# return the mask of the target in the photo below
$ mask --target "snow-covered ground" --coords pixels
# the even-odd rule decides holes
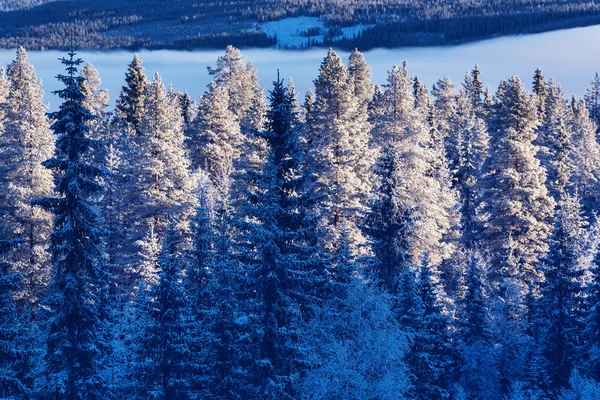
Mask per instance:
[[[272,37],[277,37],[277,43],[276,48],[302,48],[310,44],[322,43],[329,32],[329,30],[319,18],[302,16],[300,17],[286,18],[281,20],[273,21],[261,24],[260,29]],[[341,29],[341,34],[334,36],[334,38],[351,38],[357,35],[371,26],[369,25],[355,25],[357,26],[346,27]],[[310,31],[316,34],[310,36],[306,35]]]

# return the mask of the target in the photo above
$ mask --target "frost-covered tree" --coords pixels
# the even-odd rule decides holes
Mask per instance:
[[[299,354],[296,344],[300,305],[304,303],[301,279],[309,279],[303,262],[305,255],[303,250],[302,215],[299,211],[299,195],[302,191],[300,169],[298,123],[295,97],[278,77],[269,96],[269,108],[267,115],[266,130],[261,134],[268,143],[269,157],[258,177],[256,194],[251,195],[242,211],[253,221],[245,226],[245,237],[249,242],[244,256],[246,265],[251,271],[252,285],[260,289],[256,291],[256,311],[258,315],[259,351],[260,357],[255,368],[257,377],[258,395],[262,398],[284,398],[293,397],[292,381],[297,372]]]
[[[538,129],[535,144],[540,148],[537,156],[540,160],[547,173],[547,186],[551,195],[558,200],[569,184],[573,170],[572,159],[572,133],[571,129],[572,111],[564,97],[564,90],[551,78],[545,91],[544,110],[542,114],[542,123]]]
[[[577,234],[577,228],[581,229],[582,225],[579,207],[569,204],[573,200],[565,197],[561,201],[558,208],[554,233],[551,240],[551,245],[548,255],[544,261],[544,270],[545,281],[542,287],[542,320],[543,354],[547,362],[547,369],[546,373],[549,383],[549,395],[556,394],[560,388],[567,387],[569,378],[577,363],[576,356],[577,345],[581,329],[581,310],[582,278],[583,272],[578,264],[578,257],[580,253],[580,238]]]
[[[372,184],[371,175],[374,159],[374,153],[369,146],[369,127],[366,105],[360,104],[354,96],[353,88],[348,82],[348,73],[339,56],[331,48],[321,65],[319,76],[315,81],[316,97],[314,108],[307,123],[305,137],[308,149],[306,165],[310,170],[314,187],[312,191],[319,199],[314,211],[320,220],[318,230],[324,248],[335,249],[339,244],[342,227],[347,226],[351,231],[352,247],[365,241],[357,226],[365,210],[366,200]]]
[[[225,88],[229,97],[229,110],[237,116],[238,121],[242,119],[248,111],[252,105],[253,100],[258,96],[262,96],[262,90],[258,84],[258,80],[254,66],[246,61],[239,49],[228,45],[223,56],[218,57],[215,67],[208,67],[208,71],[218,86]]]
[[[149,301],[141,305],[148,314],[148,318],[144,320],[146,323],[137,334],[136,343],[135,378],[138,384],[136,398],[171,399],[183,400],[193,398],[190,390],[191,382],[191,370],[192,354],[188,345],[189,337],[188,325],[189,321],[189,309],[183,284],[183,266],[181,250],[182,238],[173,221],[166,232],[160,253],[157,258],[158,270],[158,280],[150,289]]]
[[[478,184],[481,177],[481,168],[488,154],[489,138],[485,121],[477,115],[476,110],[472,107],[472,103],[465,91],[461,91],[457,99],[457,110],[450,122],[452,134],[456,136],[456,146],[457,161],[456,168],[453,172],[454,178],[454,185],[459,195],[460,219],[460,232],[461,244],[468,249],[472,248],[477,240],[481,227],[478,220],[477,207]]]
[[[49,115],[55,121],[52,128],[56,136],[56,151],[54,157],[44,162],[44,166],[54,171],[56,175],[55,197],[45,197],[34,202],[55,215],[49,250],[52,256],[53,271],[46,301],[48,309],[48,319],[45,324],[47,334],[45,360],[43,371],[45,379],[39,395],[42,399],[102,399],[107,397],[106,386],[100,374],[101,351],[105,348],[101,331],[102,318],[100,310],[101,302],[101,291],[106,283],[106,273],[99,262],[102,237],[104,232],[97,224],[97,212],[90,204],[90,197],[102,190],[96,179],[104,174],[104,170],[84,162],[85,154],[98,143],[89,138],[89,122],[93,117],[89,110],[84,107],[85,96],[80,90],[83,78],[77,75],[77,68],[83,61],[77,58],[74,52],[69,52],[69,58],[63,58],[62,62],[66,67],[66,75],[57,75],[66,88],[55,92],[63,101],[58,111]]]
[[[482,113],[485,103],[484,101],[486,96],[484,92],[484,85],[480,78],[481,73],[478,65],[475,65],[474,69],[466,73],[462,85],[462,90],[466,93],[467,97],[471,100],[473,108],[479,113]]]
[[[435,132],[435,136],[433,140],[441,144],[440,148],[446,151],[450,166],[450,170],[454,170],[457,158],[456,152],[453,150],[457,148],[454,144],[456,136],[452,134],[450,126],[450,121],[456,111],[457,105],[456,92],[455,94],[456,86],[447,76],[439,80],[434,84],[431,92],[434,99],[432,113],[432,121]]]
[[[121,93],[116,108],[117,114],[125,121],[125,127],[130,134],[135,136],[141,133],[143,115],[145,114],[145,110],[144,106],[145,100],[145,93],[148,82],[144,74],[144,70],[141,59],[136,53],[131,63],[129,64],[125,80],[127,85],[122,87]]]
[[[1,108],[4,115],[2,123],[3,131],[0,137],[0,196],[1,202],[0,233],[5,239],[16,237],[23,241],[21,245],[10,250],[7,259],[23,277],[22,292],[17,295],[26,303],[37,303],[48,281],[50,269],[49,256],[45,251],[49,243],[48,238],[52,228],[51,214],[39,207],[31,204],[31,200],[51,195],[53,186],[53,173],[40,164],[52,156],[54,149],[54,141],[47,116],[40,82],[35,74],[34,67],[28,62],[25,50],[21,47],[17,51],[16,59],[9,64],[7,70],[9,89],[8,95]]]
[[[586,313],[584,321],[585,325],[582,342],[584,345],[581,353],[585,355],[585,365],[587,374],[596,381],[600,381],[600,251],[596,247],[595,255],[590,269],[591,277],[591,281],[585,289],[586,295],[585,307]]]
[[[587,92],[585,96],[585,100],[586,106],[589,112],[590,117],[596,125],[596,127],[600,126],[600,74],[596,73]]]
[[[541,69],[538,67],[535,72],[532,84],[532,88],[534,96],[534,100],[536,104],[539,118],[543,118],[546,110],[546,102],[548,94],[548,85],[545,78],[542,73]]]
[[[194,119],[196,115],[197,111],[196,104],[192,99],[187,91],[181,92],[183,93],[178,93],[178,97],[182,115],[184,128],[186,129],[189,125]]]
[[[234,163],[239,157],[239,147],[242,142],[242,138],[239,125],[234,114],[229,109],[229,96],[227,90],[213,83],[209,87],[207,93],[200,99],[197,116],[186,131],[186,142],[190,155],[192,168],[196,169],[201,168],[208,172],[215,185],[219,186],[222,181],[229,178],[233,172]]]
[[[558,398],[560,400],[594,399],[600,397],[600,384],[592,379],[587,378],[580,373],[576,368],[569,378],[569,385],[560,391]]]
[[[92,131],[91,133],[98,137],[102,136],[100,132],[95,132],[105,125],[105,120],[108,108],[109,97],[107,89],[100,89],[102,82],[98,70],[90,63],[86,63],[79,73],[85,80],[82,85],[82,92],[86,95],[86,100],[84,104],[96,118],[90,126]]]
[[[554,202],[545,188],[546,174],[536,157],[537,147],[533,145],[537,123],[535,106],[530,96],[526,93],[520,80],[514,77],[507,81],[501,83],[496,95],[496,102],[493,107],[489,130],[491,136],[489,155],[483,166],[479,206],[485,227],[482,233],[482,248],[491,255],[490,273],[491,285],[497,285],[503,277],[511,277],[522,281],[526,287],[527,282],[541,278],[541,273],[537,267],[539,258],[547,251],[546,241],[551,231],[550,220],[553,214]],[[508,262],[511,256],[516,262]]]
[[[481,257],[475,252],[471,252],[465,281],[467,291],[460,305],[461,314],[459,320],[460,335],[458,338],[460,342],[460,383],[476,398],[494,399],[499,397],[500,388],[496,360],[494,353],[492,337],[490,330],[488,316],[489,309],[487,297],[485,291],[485,273]]]
[[[376,169],[376,173],[380,182],[380,186],[375,194],[375,199],[372,205],[371,210],[366,220],[366,232],[370,235],[375,256],[373,270],[380,285],[392,293],[395,292],[397,281],[403,271],[412,265],[411,246],[411,237],[416,221],[413,220],[413,209],[409,208],[399,200],[399,192],[402,187],[401,165],[403,161],[397,147],[393,144],[384,148],[384,154],[379,161]]]
[[[442,292],[439,276],[435,276],[435,273],[426,254],[421,264],[419,271],[419,278],[417,290],[419,295],[422,309],[419,322],[420,328],[417,332],[411,351],[414,355],[410,358],[409,367],[414,377],[415,393],[419,399],[434,399],[446,396],[447,392],[450,368],[452,357],[448,327],[448,320],[441,301]]]
[[[574,109],[574,115],[571,129],[573,133],[571,142],[573,147],[572,156],[573,169],[572,174],[572,183],[576,187],[578,195],[580,196],[585,215],[590,219],[600,208],[600,185],[600,145],[596,138],[596,126],[590,117],[584,101],[580,100],[576,105]]]
[[[31,347],[35,345],[30,331],[33,331],[32,322],[26,320],[27,316],[19,313],[15,307],[14,298],[19,291],[22,283],[21,275],[13,270],[13,266],[3,259],[0,262],[0,397],[8,399],[28,399],[32,398],[34,382],[34,355]],[[6,255],[10,248],[19,245],[20,240],[1,240],[0,245],[0,257]]]
[[[410,254],[418,260],[426,253],[430,254],[432,262],[436,265],[450,255],[452,246],[444,240],[452,225],[455,199],[450,189],[433,170],[435,159],[440,157],[433,151],[429,127],[424,114],[414,107],[414,98],[412,92],[412,80],[405,69],[394,67],[388,76],[388,83],[384,86],[385,90],[379,103],[378,116],[373,131],[376,141],[382,146],[395,147],[396,157],[399,161],[395,166],[396,170],[394,173],[398,180],[398,186],[394,193],[396,205],[399,209],[413,210],[414,228],[410,236]]]
[[[394,321],[390,298],[373,287],[359,281],[355,281],[349,285],[348,294],[339,305],[328,303],[316,310],[314,318],[306,322],[301,339],[302,344],[306,349],[308,370],[297,383],[300,398],[312,399],[333,398],[380,399],[406,399],[411,389],[410,374],[403,359],[408,349],[407,336]]]
[[[139,241],[143,238],[151,224],[160,239],[165,231],[169,217],[175,216],[184,227],[195,207],[194,189],[195,183],[191,173],[189,161],[184,143],[184,136],[182,130],[182,119],[177,103],[177,98],[168,95],[160,77],[156,74],[146,93],[141,133],[136,143],[140,148],[140,159],[137,161],[134,184],[139,196],[136,203],[132,207]],[[137,271],[143,275],[148,271]]]
[[[366,104],[371,100],[374,90],[374,86],[371,80],[372,76],[371,69],[362,53],[356,49],[354,49],[349,57],[348,68],[348,72],[349,84],[353,87],[354,94],[359,102]]]

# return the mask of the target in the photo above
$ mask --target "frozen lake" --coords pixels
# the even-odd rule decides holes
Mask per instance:
[[[531,35],[511,36],[456,46],[419,48],[379,49],[366,52],[367,61],[371,64],[375,82],[384,83],[387,71],[394,65],[407,61],[411,74],[416,75],[429,86],[442,76],[448,76],[456,83],[461,82],[466,71],[479,64],[483,79],[494,92],[499,81],[513,75],[518,75],[529,85],[536,67],[541,67],[546,77],[554,77],[564,86],[567,93],[579,96],[584,94],[595,72],[600,70],[600,52],[595,51],[596,42],[600,40],[600,25]],[[149,78],[158,71],[166,84],[172,84],[176,90],[187,90],[195,98],[201,95],[210,80],[206,67],[214,64],[221,51],[139,51]],[[263,86],[270,86],[279,67],[282,77],[293,77],[299,92],[304,93],[312,84],[313,79],[317,76],[319,65],[326,53],[325,48],[302,51],[267,49],[243,50],[248,60],[256,65]],[[110,89],[111,104],[118,95],[127,65],[132,60],[132,53],[124,51],[102,52],[83,51],[78,54],[86,61],[93,63],[100,72],[104,87]],[[63,70],[57,59],[64,53],[53,51],[29,53],[29,58],[43,82],[47,100],[52,108],[56,107],[56,99],[49,92],[60,87],[54,76]],[[14,50],[0,50],[0,64],[7,64],[14,56]],[[343,53],[344,59],[348,58],[348,53]]]

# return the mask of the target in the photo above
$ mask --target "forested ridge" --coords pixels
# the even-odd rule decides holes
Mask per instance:
[[[260,29],[260,23],[289,17],[306,16],[318,17],[325,22],[331,34],[322,44],[348,49],[358,48],[364,50],[380,47],[415,46],[447,44],[486,38],[498,35],[526,33],[597,24],[600,20],[600,5],[586,0],[565,1],[561,0],[459,1],[450,0],[428,1],[394,0],[259,0],[200,1],[196,0],[127,0],[34,0],[20,1],[4,0],[0,5],[0,48],[15,48],[21,45],[33,50],[46,49],[62,49],[74,43],[81,49],[119,49],[160,48],[179,49],[222,48],[231,43],[239,47],[271,47],[277,40]],[[359,24],[369,25],[370,28],[353,37],[341,38],[334,35],[341,28]],[[311,35],[309,31],[300,33]]]
[[[429,89],[410,73],[407,64],[391,67],[385,84],[373,85],[369,65],[358,50],[345,63],[332,49],[326,53],[312,89],[300,100],[292,82],[277,75],[265,94],[253,66],[231,45],[207,72],[214,78],[199,101],[166,87],[157,73],[149,79],[137,54],[129,65],[113,111],[97,70],[70,52],[63,60],[59,110],[47,114],[41,84],[22,47],[0,77],[0,399],[15,399],[595,399],[600,398],[600,198],[600,76],[595,76],[585,97],[566,99],[561,85],[535,70],[531,94],[517,76],[503,80],[492,95],[476,65],[458,85],[443,77]]]

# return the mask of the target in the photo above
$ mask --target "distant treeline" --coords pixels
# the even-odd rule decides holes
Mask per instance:
[[[326,39],[325,46],[334,45],[344,48],[368,48],[452,43],[505,34],[541,31],[599,23],[600,4],[583,0],[565,1],[556,0],[540,1],[512,0],[500,2],[489,0],[470,0],[458,2],[447,0],[415,2],[406,0],[319,0],[261,0],[257,1],[243,0],[215,1],[184,0],[160,1],[132,0],[125,2],[117,0],[89,0],[67,1],[30,0],[24,1],[0,0],[0,10],[13,10],[0,13],[0,48],[12,48],[22,45],[32,49],[64,49],[74,40],[80,48],[99,49],[130,48],[175,48],[179,49],[216,48],[231,44],[241,47],[267,47],[273,45],[275,38],[270,38],[258,29],[261,22],[302,15],[321,17],[331,29],[358,24],[370,24],[376,26],[362,32],[358,37],[342,39]]]

